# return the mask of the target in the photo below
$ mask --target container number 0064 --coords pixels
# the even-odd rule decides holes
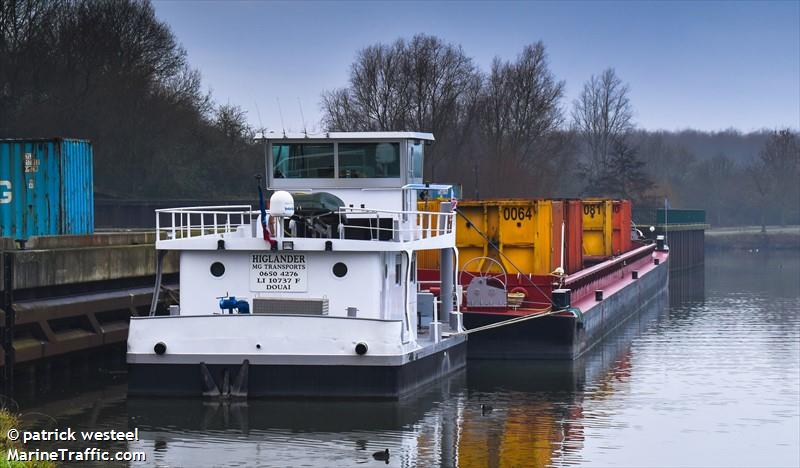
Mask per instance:
[[[503,218],[507,221],[512,220],[516,221],[517,220],[532,219],[531,207],[504,207],[502,211]]]

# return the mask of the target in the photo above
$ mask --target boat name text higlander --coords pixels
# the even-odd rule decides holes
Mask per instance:
[[[305,255],[299,254],[252,254],[252,263],[282,263],[301,264],[305,264]]]

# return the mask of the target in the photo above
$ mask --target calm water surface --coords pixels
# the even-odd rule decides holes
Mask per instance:
[[[127,399],[124,372],[109,370],[72,371],[67,387],[41,381],[18,397],[26,424],[35,429],[70,426],[74,429],[140,429],[141,441],[104,446],[147,452],[149,465],[174,467],[227,466],[384,466],[384,462],[373,460],[371,453],[388,448],[391,454],[388,466],[627,466],[634,467],[721,466],[800,466],[800,254],[756,254],[708,254],[705,272],[672,276],[669,298],[626,324],[578,363],[473,362],[465,371],[412,398],[399,402],[352,402],[253,401],[239,404],[205,403],[197,400]],[[492,411],[481,411],[481,404],[491,405]]]

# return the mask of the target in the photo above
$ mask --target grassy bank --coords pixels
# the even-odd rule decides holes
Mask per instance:
[[[800,226],[768,226],[763,233],[761,227],[753,226],[713,229],[706,231],[705,240],[705,247],[710,250],[717,249],[722,250],[727,249],[750,250],[800,250]]]
[[[7,436],[9,429],[19,429],[20,426],[18,417],[14,414],[6,410],[0,410],[0,468],[54,468],[56,465],[50,462],[36,461],[7,461],[7,454],[8,450],[15,448],[19,450],[21,444],[17,441],[9,440]]]

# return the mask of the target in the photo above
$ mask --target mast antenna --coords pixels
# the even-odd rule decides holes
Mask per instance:
[[[283,137],[286,138],[286,131],[280,102],[279,97],[276,97],[277,105],[278,105],[279,113],[281,120],[282,129],[283,133]]]
[[[266,129],[264,128],[260,113],[260,110],[257,101],[254,100],[255,107],[257,112],[257,116],[259,121],[259,130],[262,134],[262,135],[266,133]]]
[[[308,134],[305,120],[303,112],[302,103],[300,97],[297,97],[298,104],[301,116],[303,126],[303,130],[306,138],[308,138]]]

